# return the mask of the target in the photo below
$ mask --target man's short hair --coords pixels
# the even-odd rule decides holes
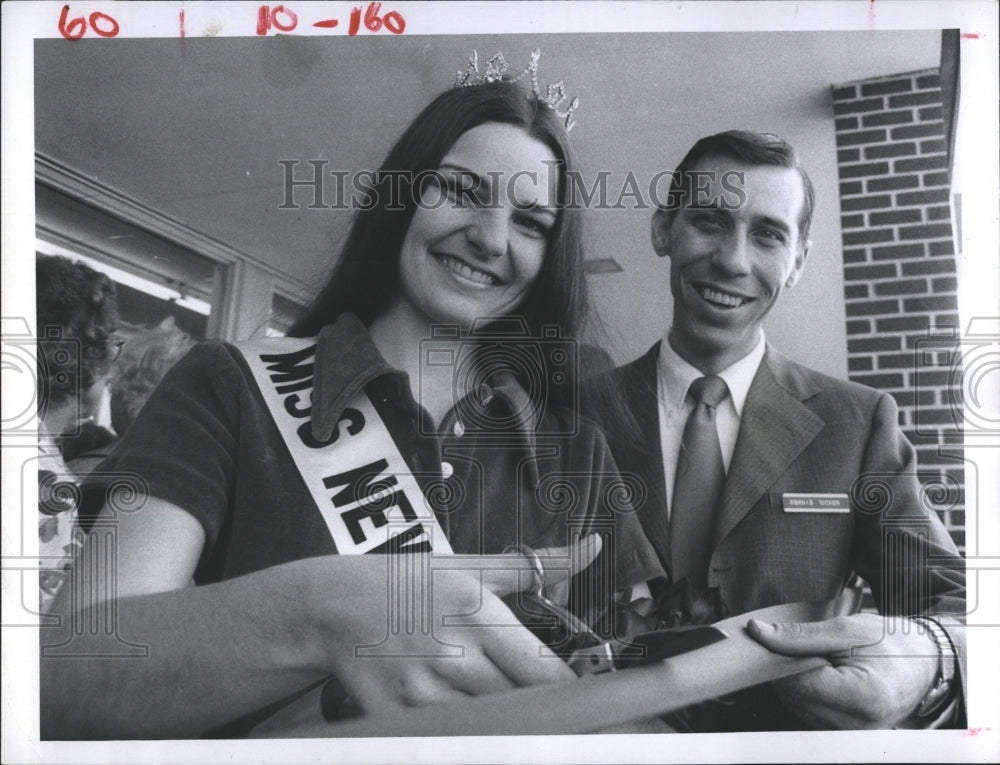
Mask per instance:
[[[683,201],[685,189],[692,188],[689,178],[691,170],[705,157],[726,157],[745,164],[789,168],[797,170],[802,180],[804,193],[804,201],[799,220],[799,233],[803,243],[807,242],[815,201],[814,188],[808,175],[800,164],[795,149],[786,141],[775,134],[741,130],[731,130],[702,138],[693,145],[677,167],[672,180],[669,199]]]

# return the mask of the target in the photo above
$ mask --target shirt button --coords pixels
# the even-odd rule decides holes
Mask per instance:
[[[453,427],[453,432],[456,437],[462,437],[465,432],[465,426],[460,420],[456,420],[456,421]]]
[[[445,461],[441,463],[441,468],[442,474],[445,479],[449,478],[454,474],[454,469],[450,462]]]

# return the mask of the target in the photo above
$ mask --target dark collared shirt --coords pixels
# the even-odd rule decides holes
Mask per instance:
[[[568,545],[575,534],[599,531],[607,535],[603,566],[614,565],[616,590],[657,574],[657,560],[623,495],[620,480],[600,431],[571,412],[532,407],[526,393],[510,375],[493,376],[436,424],[415,400],[407,374],[391,368],[373,345],[364,326],[353,316],[345,315],[319,333],[310,427],[318,441],[328,438],[348,402],[361,388],[367,393],[449,537],[455,553],[494,554],[517,542],[538,548]],[[336,552],[335,545],[263,402],[241,353],[230,344],[211,342],[200,344],[169,373],[101,470],[102,478],[123,474],[137,477],[151,494],[189,511],[203,525],[206,546],[196,572],[197,583],[217,581],[293,560]]]

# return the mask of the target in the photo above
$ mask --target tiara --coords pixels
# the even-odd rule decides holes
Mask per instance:
[[[579,105],[579,98],[574,97],[566,110],[560,108],[567,97],[563,80],[547,86],[544,95],[538,86],[538,64],[541,53],[537,47],[532,52],[526,67],[521,73],[515,76],[510,72],[509,67],[500,51],[488,58],[485,71],[480,72],[478,62],[478,53],[474,50],[465,71],[459,70],[454,83],[454,88],[474,86],[496,82],[517,82],[529,75],[532,92],[536,98],[551,108],[564,122],[565,127],[568,133],[576,123],[572,115]]]

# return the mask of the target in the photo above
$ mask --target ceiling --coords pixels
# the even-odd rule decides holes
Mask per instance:
[[[404,36],[135,39],[38,40],[35,44],[35,150],[256,260],[273,264],[305,295],[319,281],[349,222],[348,210],[279,209],[285,193],[282,160],[328,160],[328,169],[375,169],[397,135],[432,96],[449,85],[474,48],[484,58],[498,49],[519,69],[534,46],[542,49],[540,81],[565,80],[569,94],[579,96],[578,125],[571,135],[586,172],[610,171],[614,190],[631,170],[641,179],[674,166],[689,145],[700,136],[732,127],[764,129],[785,135],[800,148],[820,193],[814,239],[826,265],[814,266],[816,284],[805,286],[768,331],[796,345],[795,311],[829,305],[833,324],[842,322],[839,290],[831,297],[829,280],[839,276],[839,215],[830,87],[853,80],[938,66],[941,34],[931,31],[890,32],[578,34],[525,36]],[[670,305],[663,263],[650,254],[647,210],[632,209],[590,211],[591,257],[615,259],[624,271],[590,277],[597,302],[619,344],[615,356],[631,356],[660,334]]]

